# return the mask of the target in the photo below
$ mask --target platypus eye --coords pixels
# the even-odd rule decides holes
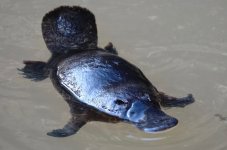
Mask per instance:
[[[119,99],[115,100],[115,103],[118,105],[126,105],[128,102],[126,100],[122,100]]]

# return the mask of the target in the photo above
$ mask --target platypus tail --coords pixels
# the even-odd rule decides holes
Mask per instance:
[[[44,40],[48,49],[53,53],[68,53],[68,52],[80,50],[85,49],[93,49],[97,48],[97,29],[96,24],[95,17],[92,12],[91,13],[88,9],[77,6],[61,6],[51,11],[44,16],[42,22],[42,32]]]
[[[34,81],[40,81],[46,79],[49,75],[49,71],[47,67],[47,64],[45,62],[37,61],[32,61],[28,60],[30,61],[24,61],[22,62],[26,65],[21,69],[18,69],[23,76],[25,78],[30,79]]]

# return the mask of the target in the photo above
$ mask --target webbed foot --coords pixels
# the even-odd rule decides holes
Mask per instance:
[[[112,42],[109,42],[104,48],[104,49],[113,54],[119,55],[118,54],[118,53],[116,49],[113,45]]]
[[[52,130],[53,131],[47,133],[47,135],[55,137],[65,137],[70,136],[77,133],[82,126],[86,124],[86,121],[81,120],[71,119],[71,121],[66,124],[62,129],[58,129]]]
[[[57,129],[53,130],[52,131],[47,133],[47,135],[55,137],[66,137],[74,134],[78,131],[76,130],[72,127],[65,127],[61,129]]]
[[[30,61],[24,61],[22,62],[26,65],[21,69],[17,69],[20,71],[24,78],[30,79],[34,81],[40,81],[46,79],[48,76],[48,72],[46,67],[46,63],[45,62],[37,61],[32,61],[28,60]]]
[[[195,100],[192,94],[188,94],[188,96],[180,98],[176,98],[176,97],[169,96],[162,92],[160,92],[161,102],[160,101],[161,106],[166,107],[185,107],[185,106],[190,104],[194,102]]]

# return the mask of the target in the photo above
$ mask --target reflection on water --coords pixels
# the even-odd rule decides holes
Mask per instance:
[[[216,117],[219,118],[220,121],[227,121],[227,117],[225,117],[221,114],[215,114]]]
[[[37,1],[33,0],[29,1],[22,0],[14,2],[10,0],[0,0],[0,66],[1,70],[0,77],[0,149],[21,149],[25,150],[34,149],[76,149],[96,150],[111,149],[138,149],[146,150],[151,148],[155,150],[192,149],[223,150],[227,148],[227,126],[225,118],[227,117],[227,82],[226,78],[227,72],[227,44],[226,11],[227,1],[199,1],[195,2],[184,0],[165,1],[145,0],[139,1],[133,0],[129,1],[83,0],[77,2],[70,0],[65,3],[61,1],[49,2],[43,0]],[[195,103],[185,108],[166,109],[165,112],[178,118],[179,122],[178,126],[166,132],[155,134],[146,134],[125,123],[114,124],[95,122],[88,123],[78,134],[65,138],[52,138],[45,134],[52,129],[62,127],[69,118],[68,107],[62,98],[55,90],[49,80],[45,80],[36,85],[28,80],[24,80],[18,73],[16,69],[22,67],[22,59],[43,60],[48,59],[49,55],[42,38],[40,27],[41,20],[44,13],[62,4],[79,5],[87,7],[96,14],[99,36],[99,45],[102,46],[111,40],[119,51],[119,55],[140,67],[146,75],[157,88],[172,95],[183,96],[188,93],[193,93],[196,99]]]

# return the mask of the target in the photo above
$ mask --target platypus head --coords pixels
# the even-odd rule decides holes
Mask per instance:
[[[82,8],[78,6],[68,7],[70,6],[61,6],[48,13],[43,17],[42,24],[42,31],[44,40],[49,50],[53,53],[66,53],[83,49],[93,49],[97,47],[97,30],[96,26],[95,17],[90,11],[85,8]]]
[[[116,116],[125,121],[131,123],[140,129],[148,133],[162,131],[168,129],[177,125],[178,121],[174,118],[166,114],[162,111],[156,96],[149,96],[149,94],[145,94],[139,93],[141,92],[137,90],[133,90],[133,87],[127,89],[127,92],[132,94],[126,94],[123,92],[119,91],[112,94],[113,93],[109,92],[107,98],[113,98],[113,100],[108,100],[105,101],[106,96],[104,97],[103,98],[102,102],[106,101],[105,102],[105,109],[104,111],[111,115]]]
[[[166,114],[162,111],[158,105],[155,105],[146,101],[136,101],[132,103],[130,107],[127,111],[126,116],[127,119],[134,124],[140,129],[146,132],[155,132],[162,131],[169,128],[176,126],[178,122],[177,119],[174,118]]]

